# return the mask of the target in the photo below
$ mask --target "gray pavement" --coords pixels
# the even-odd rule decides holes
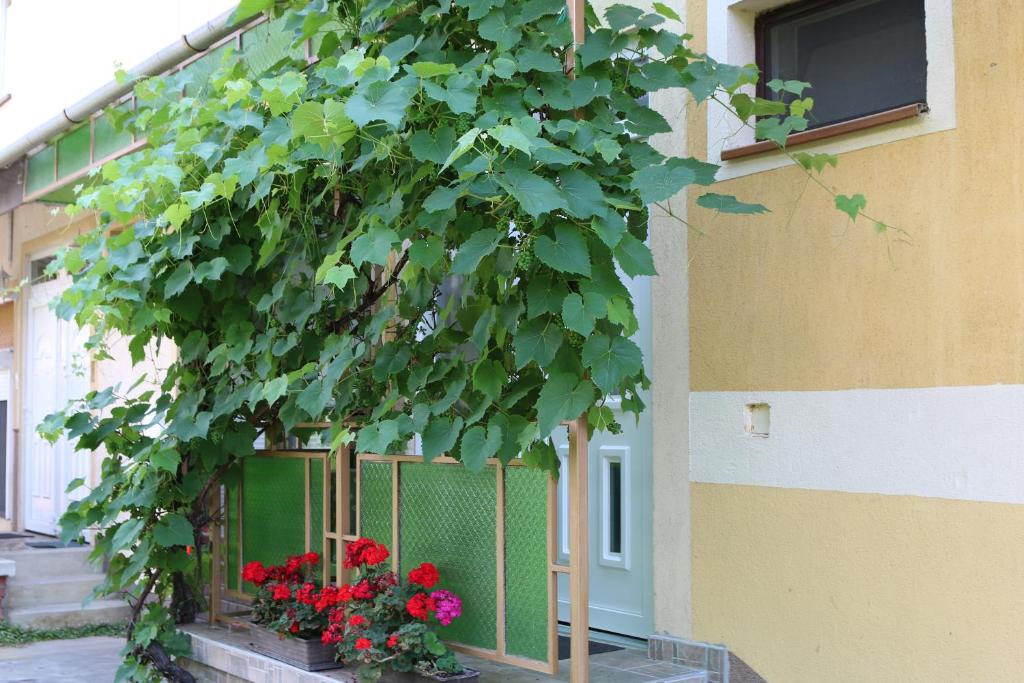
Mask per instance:
[[[7,683],[111,683],[120,662],[119,653],[124,644],[124,639],[114,637],[89,637],[80,639],[45,641],[19,646],[0,647],[0,682]]]

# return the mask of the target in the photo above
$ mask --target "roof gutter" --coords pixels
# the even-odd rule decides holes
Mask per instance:
[[[235,10],[228,10],[190,33],[183,35],[177,40],[129,70],[130,77],[123,83],[111,81],[75,103],[63,109],[60,113],[34,129],[13,143],[0,150],[0,168],[6,168],[37,146],[46,142],[74,126],[88,120],[90,116],[131,91],[137,79],[162,74],[193,55],[203,52],[236,29],[242,22],[230,22]]]

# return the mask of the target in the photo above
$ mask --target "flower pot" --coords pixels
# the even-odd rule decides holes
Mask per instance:
[[[276,632],[254,623],[249,624],[249,647],[254,651],[307,671],[317,671],[341,667],[335,660],[335,651],[333,647],[323,644],[320,640],[304,639],[293,637],[284,637]]]

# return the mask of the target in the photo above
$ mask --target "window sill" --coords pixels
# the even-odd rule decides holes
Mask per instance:
[[[929,109],[926,104],[916,103],[878,113],[789,135],[786,144],[786,149],[796,146],[879,126],[894,122],[918,117]],[[739,159],[778,150],[780,148],[773,142],[767,140],[722,151],[720,157],[722,161]]]
[[[10,93],[5,93],[7,94],[0,95],[0,106],[2,106],[12,99],[10,98],[12,97]]]

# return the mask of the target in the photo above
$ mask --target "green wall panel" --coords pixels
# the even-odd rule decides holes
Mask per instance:
[[[433,562],[438,568],[442,576],[441,586],[458,594],[463,600],[463,615],[451,625],[440,629],[439,634],[446,640],[489,649],[496,649],[496,474],[493,467],[475,475],[463,466],[420,463],[402,463],[400,470],[400,559],[402,575],[423,562]]]
[[[506,652],[510,654],[541,661],[548,660],[548,570],[547,547],[547,473],[519,466],[505,469],[505,540]]]
[[[118,132],[107,116],[103,114],[94,121],[94,158],[98,161],[132,144],[132,138],[130,134],[125,132]],[[125,109],[124,105],[118,109]]]
[[[43,188],[55,181],[54,163],[55,159],[55,148],[51,143],[35,154],[28,157],[26,185],[26,193],[31,193]]]
[[[390,463],[366,461],[361,463],[360,502],[360,522],[359,527],[361,536],[374,539],[388,547],[389,551],[393,551],[392,545],[393,513],[392,490],[392,467]]]
[[[57,143],[58,164],[56,169],[59,180],[87,167],[90,162],[89,150],[90,146],[91,134],[89,125],[83,125],[64,136]]]

